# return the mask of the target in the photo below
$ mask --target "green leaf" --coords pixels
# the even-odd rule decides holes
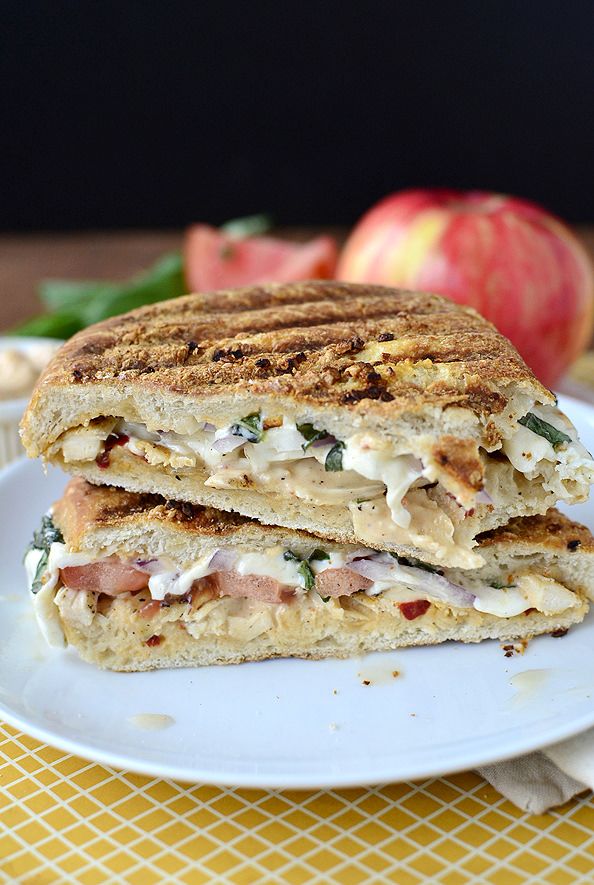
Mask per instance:
[[[519,423],[531,431],[544,438],[556,449],[564,443],[571,443],[571,437],[547,422],[543,420],[533,413],[529,412],[527,415],[519,419]]]
[[[251,236],[256,236],[264,234],[269,231],[272,226],[272,218],[266,214],[262,213],[231,220],[222,225],[220,230],[229,236],[235,239],[242,239]]]
[[[47,551],[44,550],[39,560],[31,587],[31,592],[35,594],[39,592],[42,588],[42,578],[47,565],[49,555]]]
[[[303,581],[303,585],[306,590],[311,590],[315,585],[315,576],[307,560],[302,560],[302,559],[291,550],[286,550],[283,555],[284,561],[291,561],[300,563],[297,570]],[[320,553],[324,554],[325,552],[317,549],[310,557],[310,562],[315,553]],[[314,558],[318,559],[329,558],[327,554],[324,556],[317,556]]]
[[[264,435],[262,418],[260,413],[253,413],[241,419],[237,424],[232,425],[231,432],[234,435],[243,437],[250,442],[257,443],[261,441]]]
[[[69,338],[83,327],[80,317],[75,313],[68,311],[51,314],[41,314],[26,321],[10,331],[11,335],[55,338],[60,339]]]
[[[303,585],[306,590],[311,590],[315,585],[315,577],[311,568],[306,561],[302,561],[298,567],[298,571],[301,576],[303,580]]]
[[[52,543],[63,543],[64,540],[61,532],[54,524],[51,516],[43,515],[40,527],[34,532],[33,539],[26,549],[25,555],[34,549],[42,550],[42,555],[39,560],[31,588],[32,593],[37,593],[42,587],[42,578],[47,565],[50,547]]]
[[[50,280],[40,282],[39,291],[40,297],[49,312],[33,318],[15,329],[13,334],[67,338],[84,327],[107,318],[135,309],[146,304],[154,303],[183,295],[187,290],[183,274],[183,261],[180,253],[171,253],[163,256],[146,272],[125,282]]]
[[[512,584],[505,583],[495,580],[496,581],[489,582],[489,586],[495,589],[507,589],[512,588],[518,585],[511,583]]]
[[[320,596],[320,600],[321,598],[322,602],[327,603],[330,599],[332,597],[328,596],[325,597],[321,596]]]
[[[121,286],[115,286],[110,290],[106,288],[94,295],[81,305],[81,311],[86,325],[133,310],[141,306],[171,299],[184,294],[187,290],[183,275],[183,262],[180,253],[172,253],[161,257],[147,273]]]
[[[342,462],[343,458],[343,451],[345,446],[344,442],[338,441],[327,454],[325,461],[325,471],[336,472],[344,470]]]
[[[308,447],[318,440],[326,437],[330,434],[325,430],[319,430],[310,423],[296,424],[298,432],[306,439],[306,443],[302,444],[303,451],[307,451]]]
[[[330,560],[330,555],[324,550],[320,548],[316,548],[309,557],[309,562],[318,561]]]
[[[390,555],[397,560],[399,564],[414,568],[418,568],[431,573],[442,574],[442,571],[437,567],[412,557],[405,557],[392,552],[390,552]]]
[[[51,311],[56,311],[78,307],[82,303],[94,297],[111,294],[114,290],[124,288],[113,283],[94,281],[80,281],[47,279],[40,282],[38,286],[38,292],[41,302]]]
[[[41,526],[34,533],[32,545],[36,548],[49,550],[52,543],[63,543],[64,541],[62,533],[55,525],[51,516],[46,514],[42,518]]]

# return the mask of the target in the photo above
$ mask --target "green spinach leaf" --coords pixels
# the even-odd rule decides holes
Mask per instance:
[[[338,441],[327,454],[325,461],[325,470],[331,472],[343,471],[343,452],[345,445],[343,441]]]
[[[562,431],[540,418],[530,411],[527,415],[519,419],[519,423],[531,431],[544,438],[552,445],[555,450],[565,443],[571,442],[571,437]]]
[[[302,436],[306,439],[306,443],[302,444],[303,451],[305,451],[315,442],[328,436],[329,435],[326,430],[320,430],[310,423],[297,424],[297,429]]]
[[[264,435],[262,418],[260,413],[252,413],[242,419],[231,427],[231,434],[243,437],[248,441],[253,443],[257,443],[261,441]]]
[[[304,587],[306,590],[310,590],[314,588],[315,584],[315,577],[311,568],[307,561],[303,560],[298,567],[298,571],[302,578],[304,583]]]

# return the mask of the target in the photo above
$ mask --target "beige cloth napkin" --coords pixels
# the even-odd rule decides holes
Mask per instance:
[[[567,801],[578,794],[590,789],[594,790],[594,728],[575,737],[519,758],[478,768],[479,773],[503,795],[521,809],[533,814],[540,814]]]

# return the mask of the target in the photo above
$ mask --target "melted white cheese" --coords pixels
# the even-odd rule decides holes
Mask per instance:
[[[197,456],[212,471],[205,483],[208,487],[223,490],[249,487],[282,489],[288,494],[316,504],[347,505],[356,499],[380,497],[386,489],[388,504],[397,524],[406,527],[410,522],[410,514],[402,505],[402,499],[408,489],[422,474],[421,462],[409,455],[393,456],[389,444],[372,434],[359,434],[347,439],[343,453],[343,471],[325,471],[325,460],[333,444],[312,446],[303,451],[304,438],[294,423],[285,419],[281,426],[268,429],[259,443],[246,443],[225,455],[213,449],[213,443],[230,435],[230,426],[214,431],[202,431],[186,437],[170,432],[150,432],[142,425],[121,421],[116,430],[129,436],[128,448],[154,465],[169,465],[175,468],[189,468],[195,465]]]
[[[565,415],[553,406],[534,405],[530,410],[535,415],[570,437],[570,442],[563,443],[556,448],[545,438],[524,426],[520,425],[511,437],[503,441],[502,448],[513,467],[531,480],[541,477],[543,489],[553,493],[560,499],[575,500],[576,492],[574,486],[576,482],[586,487],[594,482],[594,461],[583,445],[579,441],[576,429]]]
[[[525,474],[530,478],[534,478],[538,472],[540,462],[547,460],[553,462],[557,460],[556,454],[550,442],[527,428],[521,425],[511,438],[505,440],[502,447],[504,452],[515,469]]]
[[[284,549],[280,547],[272,547],[263,552],[243,553],[238,557],[232,569],[241,575],[257,575],[270,577],[284,585],[297,587],[302,586],[303,580],[298,570],[300,563],[293,560],[284,560]]]
[[[558,614],[579,605],[581,601],[577,595],[551,578],[536,574],[526,574],[515,577],[511,586],[500,589],[494,588],[485,584],[473,583],[472,590],[476,597],[473,607],[479,611],[505,618],[513,617],[533,608],[546,615]]]
[[[33,604],[36,620],[42,634],[49,645],[55,647],[65,647],[67,643],[63,629],[58,608],[55,604],[55,589],[47,584],[33,596]]]
[[[182,571],[165,571],[150,576],[148,584],[152,599],[163,600],[166,595],[183,596],[191,590],[193,582],[205,577],[213,572],[210,563],[213,554],[209,554],[200,558],[190,567]]]
[[[378,481],[386,487],[386,499],[394,524],[407,529],[411,524],[411,512],[402,505],[402,499],[411,486],[423,473],[423,468],[418,460],[409,455],[395,456],[392,452],[389,444],[376,435],[362,432],[346,440],[343,455],[343,467],[369,479]]]
[[[294,422],[284,419],[281,426],[269,428],[259,443],[244,442],[233,451],[220,452],[214,447],[219,440],[232,438],[231,425],[217,429],[211,425],[187,435],[167,431],[150,431],[142,424],[120,420],[115,431],[129,435],[128,449],[156,466],[162,465],[181,470],[191,470],[201,462],[207,466],[211,474],[205,485],[219,489],[254,488],[284,488],[288,494],[319,504],[344,505],[358,499],[378,497],[385,492],[392,519],[400,528],[408,528],[412,519],[409,509],[401,503],[407,491],[420,476],[439,481],[439,470],[428,462],[423,466],[412,453],[395,455],[388,441],[375,434],[359,433],[344,440],[343,471],[325,473],[323,465],[331,446],[312,445],[303,451],[303,439]],[[577,439],[577,433],[567,418],[554,406],[525,403],[529,410],[571,437],[571,442],[555,448],[545,439],[519,424],[513,435],[503,441],[502,449],[513,466],[531,480],[540,477],[544,490],[566,500],[583,500],[586,486],[594,482],[594,461]],[[91,460],[97,455],[107,434],[103,424],[71,430],[63,436],[62,446],[65,461]]]

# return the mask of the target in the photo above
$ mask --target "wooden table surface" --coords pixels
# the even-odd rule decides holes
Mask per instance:
[[[134,231],[123,231],[17,235],[9,234],[0,235],[0,329],[6,329],[40,311],[36,295],[36,284],[43,278],[94,279],[118,280],[124,279],[145,269],[163,253],[181,248],[181,231]],[[576,231],[594,260],[594,225],[581,227]],[[320,232],[320,228],[295,228],[282,230],[280,235],[303,240]],[[335,228],[330,231],[341,240],[346,233],[345,229]]]

